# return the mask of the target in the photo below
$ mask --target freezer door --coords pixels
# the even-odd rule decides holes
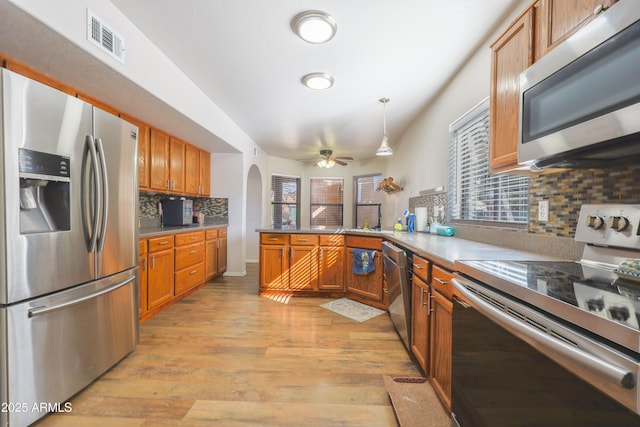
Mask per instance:
[[[87,234],[90,230],[90,221],[85,225],[81,214],[82,198],[81,186],[85,138],[92,133],[92,106],[75,98],[2,68],[2,119],[0,152],[0,246],[0,263],[4,263],[0,277],[0,304],[7,304],[50,293],[78,284],[94,280],[94,255],[87,251]],[[21,148],[68,159],[69,176],[66,183],[57,177],[35,177],[27,173],[21,178],[19,165]],[[48,218],[40,229],[27,219],[38,210],[28,206],[37,200]],[[21,201],[21,191],[32,190],[32,198]]]
[[[0,373],[0,377],[8,381],[0,386],[1,402],[19,402],[21,406],[19,411],[0,413],[0,417],[8,417],[9,426],[26,426],[43,416],[59,402],[61,410],[65,410],[65,401],[78,392],[132,351],[138,342],[137,295],[135,269],[98,282],[94,282],[50,296],[7,307],[0,308],[0,316],[6,318],[6,342],[1,346],[8,364],[0,366],[8,371]],[[41,407],[41,402],[50,405]]]
[[[97,277],[103,277],[137,266],[137,220],[138,216],[137,159],[137,127],[117,117],[94,107],[94,136],[100,164],[103,199],[100,204],[100,216],[97,246]]]

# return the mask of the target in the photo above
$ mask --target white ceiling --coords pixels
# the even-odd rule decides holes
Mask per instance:
[[[486,48],[485,38],[519,0],[276,0],[110,0],[155,44],[258,144],[269,154],[292,159],[309,158],[323,148],[334,149],[334,155],[365,159],[373,156],[381,141],[383,112],[379,99],[388,96],[387,127],[392,148],[409,124],[475,49]],[[326,11],[336,19],[338,27],[336,36],[325,45],[307,44],[291,31],[291,19],[300,12],[313,9]],[[309,72],[327,72],[335,78],[334,86],[325,92],[313,91],[301,85],[300,78]]]

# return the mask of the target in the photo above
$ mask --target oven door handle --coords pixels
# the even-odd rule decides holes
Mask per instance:
[[[457,279],[453,279],[452,283],[456,290],[479,311],[490,319],[517,336],[526,340],[530,340],[550,351],[568,358],[586,368],[597,373],[602,377],[610,382],[628,389],[634,388],[636,384],[635,378],[632,372],[601,359],[579,348],[566,343],[520,321],[479,298]],[[510,301],[509,304],[518,307],[517,303]]]

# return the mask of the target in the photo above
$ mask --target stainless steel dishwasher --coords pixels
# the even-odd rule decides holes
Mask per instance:
[[[389,295],[389,311],[391,320],[394,325],[406,348],[410,353],[411,319],[411,288],[410,277],[407,259],[410,255],[404,250],[394,245],[384,241],[382,247],[384,266],[384,273],[386,281],[386,291]]]

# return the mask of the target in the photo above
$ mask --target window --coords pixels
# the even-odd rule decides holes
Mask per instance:
[[[354,177],[354,198],[356,207],[355,210],[355,224],[356,228],[362,228],[365,218],[367,218],[370,228],[381,227],[381,193],[375,190],[383,179],[381,174],[373,175]]]
[[[527,176],[515,175],[489,175],[489,98],[486,99],[453,123],[449,128],[448,189],[447,205],[450,219],[495,225],[507,225],[511,226],[528,223],[528,199],[529,185]]]
[[[300,178],[288,176],[272,175],[271,201],[272,207],[271,211],[272,224],[272,228],[279,229],[294,229],[298,226],[299,220],[299,198]]]
[[[323,229],[330,228],[339,228],[343,227],[343,200],[344,178],[310,178],[310,196],[311,228],[319,228]]]

